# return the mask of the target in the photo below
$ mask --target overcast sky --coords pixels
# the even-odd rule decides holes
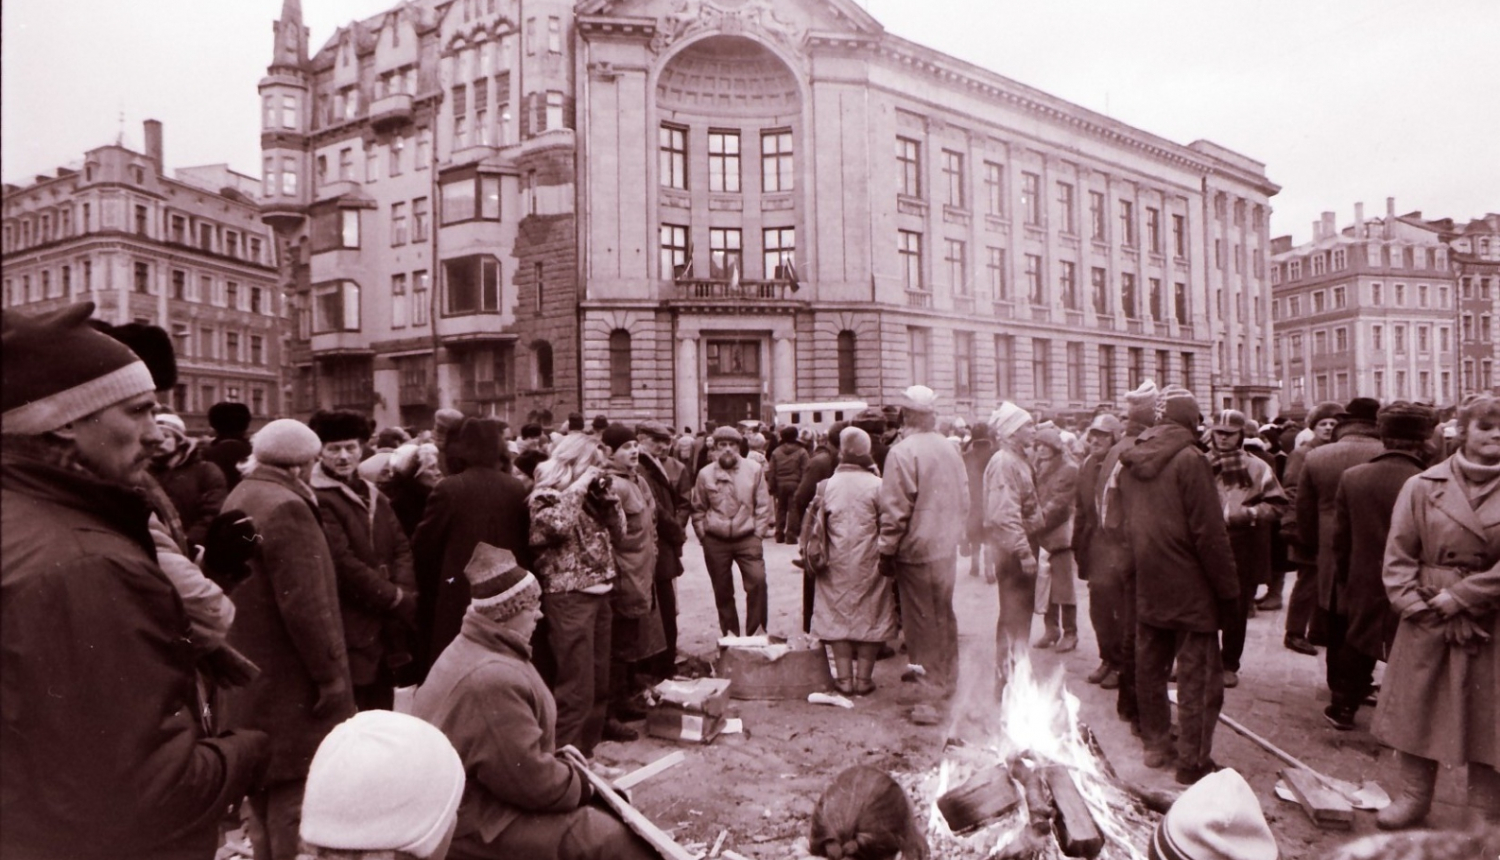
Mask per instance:
[[[1284,189],[1273,200],[1272,231],[1307,240],[1320,210],[1334,210],[1347,225],[1359,200],[1370,214],[1383,214],[1386,196],[1395,196],[1398,211],[1464,220],[1500,209],[1500,49],[1500,1],[1478,0],[863,0],[888,30],[1180,143],[1206,138],[1266,163],[1269,176]],[[163,120],[167,167],[226,162],[245,173],[259,173],[258,81],[265,72],[281,0],[3,0],[3,82],[0,86],[0,167],[6,182],[26,182],[120,136],[133,148],[141,147],[141,119]],[[302,0],[314,50],[342,23],[387,9],[394,0]]]

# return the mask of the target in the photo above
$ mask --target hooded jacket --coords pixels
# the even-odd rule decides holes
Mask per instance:
[[[773,494],[779,495],[784,492],[795,492],[801,481],[810,459],[807,449],[800,444],[788,443],[777,446],[770,456],[770,467],[769,478]]]
[[[1213,632],[1219,625],[1217,606],[1220,600],[1238,599],[1239,582],[1212,470],[1205,456],[1197,449],[1192,432],[1170,422],[1145,430],[1131,447],[1120,454],[1120,499],[1136,572],[1137,622],[1160,628],[1196,632]]]

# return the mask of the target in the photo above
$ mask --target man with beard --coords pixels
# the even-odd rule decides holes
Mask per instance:
[[[713,459],[699,471],[691,498],[693,528],[702,545],[706,567],[712,583],[722,634],[740,635],[741,629],[735,602],[731,564],[739,567],[746,598],[745,634],[754,635],[765,631],[769,612],[762,540],[772,535],[773,526],[769,493],[761,466],[741,457],[742,435],[732,426],[717,427],[712,436]]]
[[[258,731],[215,733],[199,699],[188,622],[181,600],[156,561],[148,528],[149,507],[135,490],[162,435],[152,415],[156,403],[151,373],[130,349],[87,325],[93,303],[81,303],[35,317],[8,311],[0,319],[0,670],[0,698],[5,702],[0,754],[0,856],[211,859],[219,842],[218,825],[225,809],[258,783],[266,757],[266,736]]]

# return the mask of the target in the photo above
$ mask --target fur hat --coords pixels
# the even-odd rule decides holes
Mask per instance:
[[[970,439],[971,443],[981,441],[992,442],[992,433],[989,426],[986,422],[980,421],[974,424],[970,429]]]
[[[1279,849],[1253,789],[1236,770],[1224,769],[1204,777],[1181,794],[1157,827],[1149,847],[1149,855],[1155,860],[1277,860]]]
[[[518,565],[516,558],[510,550],[493,546],[480,541],[463,571],[470,584],[471,608],[494,621],[504,621],[525,609],[541,605],[541,588],[534,575]]]
[[[444,454],[454,468],[459,470],[472,466],[496,466],[504,456],[502,423],[497,419],[490,417],[465,417],[454,429],[450,430],[443,449]]]
[[[615,452],[626,443],[637,441],[637,434],[631,427],[618,423],[606,425],[600,436],[600,441],[609,449],[611,453]]]
[[[219,436],[241,436],[248,430],[252,417],[251,413],[247,405],[237,402],[222,401],[214,404],[208,410],[207,417],[210,425]]]
[[[937,406],[937,394],[930,388],[924,385],[914,385],[909,387],[903,392],[904,400],[902,408],[911,412],[932,414],[936,412]]]
[[[33,315],[7,311],[0,318],[0,425],[7,434],[36,435],[57,429],[120,402],[156,390],[149,368],[130,348],[87,324],[95,304],[86,301],[48,313]]]
[[[462,759],[442,731],[418,717],[386,710],[362,711],[332,729],[319,744],[308,772],[302,804],[300,837],[310,845],[327,849],[351,851],[398,851],[420,858],[431,857],[450,829],[467,781]]]
[[[568,432],[580,432],[584,430],[585,424],[583,414],[576,412],[572,412],[567,415],[565,427]]]
[[[520,434],[520,439],[537,439],[543,436],[543,426],[535,422],[525,424],[521,427]]]
[[[599,433],[603,431],[610,426],[610,421],[605,415],[599,414],[592,419],[591,428],[594,432]]]
[[[1328,419],[1337,419],[1338,414],[1343,411],[1343,406],[1337,402],[1327,401],[1318,404],[1309,412],[1306,427],[1314,430],[1319,422]]]
[[[871,438],[867,432],[855,426],[845,427],[840,433],[838,447],[842,456],[870,456],[872,448]]]
[[[1160,392],[1157,402],[1156,413],[1156,424],[1169,421],[1196,433],[1201,413],[1199,406],[1192,392],[1181,386],[1173,384],[1168,386]]]
[[[351,440],[366,441],[371,435],[370,421],[363,415],[352,410],[339,409],[337,410],[319,410],[312,415],[307,423],[324,444]]]
[[[278,419],[268,423],[251,438],[252,451],[257,461],[268,464],[285,467],[295,467],[304,465],[316,459],[321,451],[323,444],[315,432],[306,425],[293,419]]]
[[[995,438],[1002,440],[1008,439],[1018,429],[1033,420],[1032,416],[1025,410],[1011,402],[1005,400],[993,411],[988,421]]]
[[[716,428],[713,432],[711,438],[711,442],[715,444],[721,441],[731,441],[739,443],[744,441],[742,434],[734,427],[729,425],[725,425]]]
[[[1360,422],[1373,424],[1377,422],[1381,404],[1375,398],[1355,397],[1335,416],[1340,424],[1355,422]]]
[[[157,391],[170,390],[178,383],[178,372],[174,345],[169,334],[159,326],[135,323],[114,326],[96,318],[90,318],[89,322],[97,329],[129,347],[147,366]]]
[[[410,441],[411,437],[404,429],[398,426],[393,426],[382,429],[376,434],[375,443],[376,449],[387,450],[393,450]]]
[[[1436,423],[1434,410],[1428,407],[1401,401],[1396,401],[1380,409],[1376,418],[1381,439],[1424,441],[1428,439]]]
[[[1154,380],[1149,379],[1144,381],[1140,387],[1125,394],[1125,399],[1127,406],[1127,419],[1134,423],[1150,427],[1156,420],[1156,408],[1159,397],[1159,391]]]
[[[779,432],[779,437],[782,443],[793,443],[797,442],[798,436],[798,428],[791,426],[785,426]]]

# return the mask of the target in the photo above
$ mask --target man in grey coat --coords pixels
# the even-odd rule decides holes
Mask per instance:
[[[878,546],[881,573],[895,577],[901,604],[901,618],[911,663],[920,667],[927,683],[941,695],[951,694],[957,678],[957,624],[952,605],[958,548],[965,536],[970,499],[967,471],[957,447],[936,431],[936,395],[930,388],[916,384],[905,391],[904,424],[910,433],[887,453],[879,499],[881,522]]]

